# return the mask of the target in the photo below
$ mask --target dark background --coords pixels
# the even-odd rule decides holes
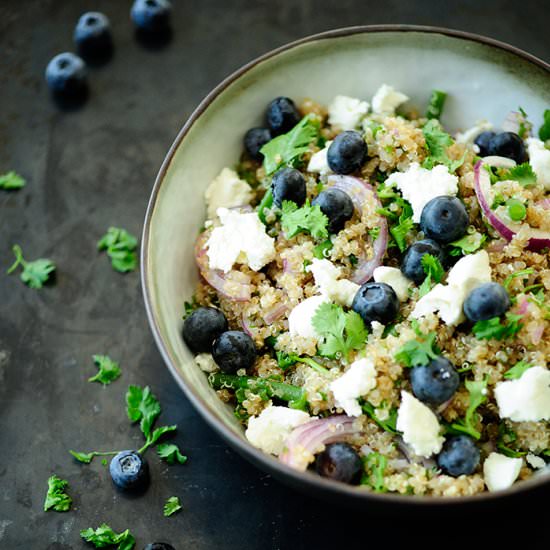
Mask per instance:
[[[439,25],[484,34],[516,45],[548,61],[550,57],[548,1],[375,1],[359,0],[315,1],[173,0],[173,40],[162,51],[151,51],[136,43],[128,15],[131,1],[37,0],[0,0],[0,173],[15,169],[28,180],[21,192],[0,192],[0,272],[12,263],[11,244],[19,243],[28,258],[51,257],[58,265],[57,284],[39,291],[26,288],[16,276],[0,275],[0,548],[64,550],[85,548],[78,531],[107,521],[117,532],[129,527],[138,540],[137,549],[154,540],[170,541],[177,549],[265,549],[352,546],[418,544],[436,547],[461,538],[476,545],[499,535],[521,535],[523,544],[537,541],[543,530],[535,524],[514,525],[514,509],[504,516],[511,524],[488,517],[417,518],[413,525],[405,515],[374,522],[367,514],[341,510],[291,491],[236,456],[199,418],[168,373],[155,346],[146,321],[137,271],[125,276],[112,271],[106,256],[96,254],[95,243],[110,225],[123,227],[139,236],[150,190],[163,158],[180,127],[204,95],[224,77],[250,59],[288,41],[331,28],[361,24],[404,23]],[[175,440],[189,457],[187,466],[168,466],[149,452],[153,482],[146,496],[130,500],[114,492],[108,472],[99,460],[88,466],[75,463],[66,450],[108,450],[140,447],[142,438],[137,427],[131,427],[125,415],[124,394],[128,384],[150,385],[164,407],[160,422],[180,426]],[[116,50],[113,60],[104,67],[90,70],[91,97],[83,109],[69,113],[59,111],[51,102],[43,81],[44,67],[54,54],[73,49],[72,32],[79,15],[90,9],[102,11],[111,19]],[[74,507],[69,513],[42,512],[47,479],[53,472],[69,481]],[[123,376],[109,387],[86,383],[94,371],[91,354],[108,354],[122,364]],[[165,499],[178,494],[185,509],[169,519],[161,514]],[[437,525],[445,532],[435,536]]]

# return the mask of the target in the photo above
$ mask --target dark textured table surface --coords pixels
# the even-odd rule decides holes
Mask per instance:
[[[548,1],[474,0],[457,2],[341,1],[225,0],[174,0],[173,39],[162,51],[146,50],[135,41],[128,14],[131,1],[0,0],[0,173],[14,169],[29,181],[22,191],[0,194],[0,505],[0,548],[64,550],[85,548],[78,531],[105,521],[118,531],[129,527],[138,540],[137,549],[154,540],[167,540],[180,549],[258,549],[335,547],[349,534],[360,545],[375,541],[390,528],[392,544],[408,543],[415,532],[429,545],[430,518],[412,528],[403,518],[371,523],[366,515],[340,510],[293,492],[237,457],[200,419],[171,378],[152,340],[144,313],[138,271],[124,276],[113,271],[104,255],[96,253],[96,241],[111,224],[139,234],[154,177],[176,133],[201,98],[224,77],[250,59],[288,41],[333,27],[392,22],[439,25],[490,35],[549,60]],[[160,422],[179,425],[176,441],[190,458],[185,466],[168,466],[151,453],[149,457],[153,481],[146,495],[131,500],[114,492],[107,469],[99,461],[87,466],[73,461],[66,450],[138,448],[142,439],[137,427],[130,427],[124,408],[124,395],[128,384],[150,385],[164,407]],[[79,15],[90,8],[105,12],[112,22],[116,50],[111,63],[90,71],[91,97],[82,110],[61,113],[50,101],[43,80],[43,70],[53,54],[72,49],[72,29]],[[29,258],[50,257],[59,265],[56,284],[38,291],[25,287],[17,277],[2,274],[12,261],[10,247],[18,242]],[[47,479],[53,472],[69,481],[74,507],[69,513],[42,512]],[[121,362],[123,376],[107,388],[86,381],[95,371],[90,356],[97,353],[110,355]],[[179,495],[184,511],[164,519],[161,506],[170,495]],[[448,521],[451,529],[468,533],[468,522]],[[539,538],[535,527],[524,534],[524,543]]]

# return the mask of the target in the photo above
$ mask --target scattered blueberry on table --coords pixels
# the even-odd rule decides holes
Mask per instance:
[[[109,468],[113,483],[122,490],[131,491],[137,491],[145,489],[149,482],[149,468],[146,459],[136,451],[130,450],[126,450],[120,452],[112,458]]]
[[[53,94],[60,96],[78,96],[84,93],[87,86],[86,70],[84,61],[78,56],[69,52],[65,52],[57,55],[48,63],[45,74],[48,86]]]
[[[74,40],[81,56],[86,59],[93,61],[101,59],[106,59],[110,54],[112,50],[112,40],[109,19],[103,14],[99,12],[85,12],[79,19],[74,31]]]
[[[159,542],[155,543],[151,543],[146,546],[145,546],[144,550],[175,550],[173,546],[167,543]]]
[[[150,33],[157,33],[165,31],[169,27],[171,10],[171,3],[167,0],[135,0],[130,11],[131,18],[137,28],[142,31]]]

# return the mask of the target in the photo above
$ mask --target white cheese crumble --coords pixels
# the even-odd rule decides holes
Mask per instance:
[[[487,252],[483,250],[476,253],[465,256],[458,261],[448,274],[446,285],[438,284],[417,302],[410,316],[414,318],[419,318],[431,313],[438,311],[441,319],[449,326],[455,326],[461,323],[465,318],[463,312],[463,304],[470,292],[476,287],[483,283],[491,281],[491,269]]]
[[[403,103],[408,101],[409,97],[402,93],[395,90],[391,85],[383,84],[376,92],[372,100],[372,106],[374,114],[387,114],[391,115],[395,114],[395,109]]]
[[[411,204],[413,211],[413,221],[419,224],[423,207],[431,200],[436,197],[444,195],[452,196],[456,196],[458,191],[458,177],[449,173],[448,168],[443,165],[438,165],[430,170],[421,167],[419,163],[413,162],[405,172],[399,173],[393,173],[386,181],[388,186],[396,185],[401,192],[404,198]]]
[[[529,452],[526,456],[526,460],[527,462],[532,468],[537,469],[541,469],[546,467],[546,463],[544,459]]]
[[[374,270],[373,275],[374,280],[377,282],[385,283],[392,287],[400,301],[405,301],[409,298],[409,294],[408,290],[412,282],[404,276],[400,269],[386,266],[379,266]]]
[[[317,152],[312,155],[308,164],[307,169],[308,172],[318,173],[322,175],[324,174],[328,174],[332,172],[328,164],[327,157],[328,150],[333,141],[327,141],[324,148]]]
[[[328,122],[333,126],[345,131],[355,129],[359,124],[362,119],[367,113],[369,108],[369,104],[356,98],[342,95],[337,95],[328,107]]]
[[[316,311],[320,305],[328,301],[326,297],[322,296],[314,296],[304,300],[294,307],[290,313],[288,319],[289,333],[290,331],[291,336],[298,336],[308,338],[318,338],[318,335],[312,324],[312,319]]]
[[[249,204],[253,197],[252,189],[247,182],[239,178],[238,174],[233,170],[226,167],[212,181],[205,192],[205,198],[207,205],[207,213],[209,218],[214,218],[216,214],[217,209],[222,207],[229,208]]]
[[[486,120],[479,121],[472,127],[462,133],[458,132],[455,136],[455,141],[458,143],[469,144],[473,144],[474,140],[482,133],[493,129],[493,124]]]
[[[550,190],[550,150],[546,149],[544,142],[535,138],[528,138],[527,140],[529,159],[530,164],[537,177],[537,183],[543,186],[546,190]]]
[[[215,362],[211,354],[209,353],[200,353],[194,357],[196,363],[202,371],[208,373],[212,373],[218,371],[219,369],[218,365]]]
[[[440,452],[444,441],[444,437],[440,435],[441,428],[436,416],[431,409],[406,391],[401,391],[401,402],[398,412],[396,428],[403,433],[403,439],[405,443],[409,444],[417,455],[427,458]]]
[[[248,423],[248,427],[245,434],[250,443],[256,447],[267,453],[277,455],[283,452],[286,439],[288,438],[293,429],[309,421],[312,418],[306,412],[281,406],[269,406],[262,411],[259,416],[250,418]]]
[[[371,358],[364,358],[353,362],[347,371],[342,375],[331,383],[329,387],[334,396],[336,406],[343,409],[348,416],[360,416],[362,412],[358,399],[366,394],[376,386],[376,371],[374,363]]]
[[[252,270],[257,271],[276,258],[275,253],[274,239],[267,235],[265,225],[261,222],[256,213],[241,213],[224,208],[220,208],[216,211],[223,225],[214,228],[206,244],[210,269],[221,269],[225,272],[229,272],[235,263],[247,264]]]
[[[337,267],[327,259],[313,259],[311,265],[307,268],[314,276],[316,286],[318,287],[320,294],[328,300],[344,306],[351,307],[354,298],[360,287],[361,286],[347,279],[338,279],[341,275],[341,268]]]
[[[483,465],[484,480],[488,490],[492,492],[505,489],[511,486],[517,478],[520,472],[523,462],[522,458],[510,458],[504,455],[498,453],[492,452],[485,461]]]
[[[526,370],[519,379],[498,382],[494,391],[501,418],[507,418],[517,422],[550,420],[550,370],[540,366],[535,366]]]

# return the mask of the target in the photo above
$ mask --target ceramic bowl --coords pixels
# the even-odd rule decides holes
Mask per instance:
[[[338,93],[368,100],[382,83],[390,84],[410,97],[412,104],[424,106],[433,88],[449,92],[442,121],[451,131],[467,128],[480,119],[487,119],[499,125],[509,111],[520,106],[538,118],[550,104],[550,65],[510,46],[479,36],[442,29],[401,26],[377,26],[341,29],[309,37],[284,46],[255,60],[228,77],[203,100],[177,136],[158,174],[147,211],[142,242],[142,280],[147,312],[154,337],[173,376],[204,419],[239,453],[257,466],[293,486],[321,496],[355,505],[376,505],[376,509],[394,509],[397,502],[412,507],[456,505],[501,501],[540,486],[542,481],[532,479],[502,492],[458,499],[413,497],[388,494],[379,495],[324,479],[311,473],[298,473],[251,446],[229,408],[218,399],[181,338],[183,304],[193,295],[197,279],[193,250],[195,239],[205,218],[204,189],[223,167],[233,165],[240,156],[243,135],[248,128],[261,125],[266,105],[274,97],[284,95],[298,101],[308,97],[326,105]]]

